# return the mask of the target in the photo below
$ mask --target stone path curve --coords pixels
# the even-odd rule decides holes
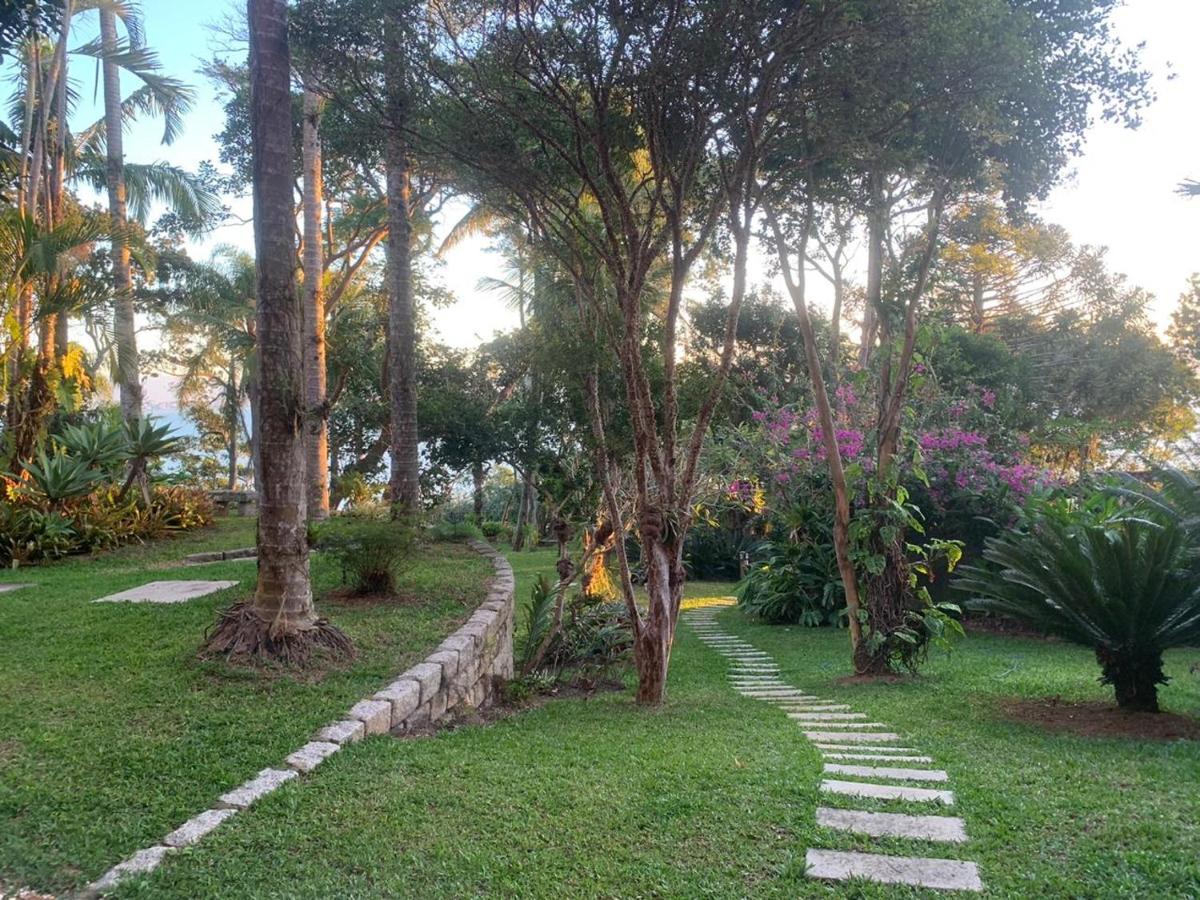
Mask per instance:
[[[741,695],[769,702],[784,712],[818,748],[824,760],[820,793],[849,798],[922,805],[919,812],[883,812],[819,806],[815,813],[818,826],[874,838],[910,839],[924,843],[964,843],[968,840],[964,823],[960,817],[930,813],[954,805],[954,793],[945,787],[950,777],[944,770],[918,767],[934,760],[911,746],[900,746],[902,737],[861,713],[853,712],[848,705],[825,700],[783,682],[773,659],[747,642],[722,630],[715,616],[726,604],[715,603],[686,610],[681,616],[704,643],[730,660],[729,681]],[[806,857],[806,876],[829,881],[859,880],[887,884],[902,884],[941,890],[983,891],[976,863],[958,860],[809,848]]]

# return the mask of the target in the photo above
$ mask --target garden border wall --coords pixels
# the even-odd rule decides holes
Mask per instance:
[[[151,872],[174,850],[194,844],[238,812],[292,779],[307,773],[348,744],[376,734],[399,733],[437,722],[453,710],[486,706],[494,700],[501,684],[514,675],[513,636],[515,613],[515,583],[511,566],[499,552],[486,542],[470,540],[470,547],[493,563],[494,571],[487,596],[466,622],[442,642],[432,653],[373,695],[355,704],[343,718],[320,729],[310,741],[289,755],[280,768],[268,768],[219,797],[214,807],[199,813],[152,846],[138,851],[88,886],[85,895],[97,896],[113,888],[126,877]]]

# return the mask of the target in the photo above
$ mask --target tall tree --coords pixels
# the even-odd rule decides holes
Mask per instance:
[[[114,299],[114,328],[116,344],[117,370],[122,416],[128,422],[142,417],[142,397],[130,263],[130,252],[126,235],[128,217],[124,167],[122,98],[120,87],[120,70],[115,60],[118,50],[116,16],[110,8],[101,5],[99,12],[103,57],[102,61],[106,140],[106,176],[109,211],[112,222],[112,264],[114,285],[116,292]]]
[[[260,350],[261,476],[258,529],[258,582],[253,600],[233,606],[222,614],[209,640],[206,650],[235,657],[263,655],[301,664],[314,646],[341,654],[352,652],[347,637],[316,614],[311,591],[306,522],[302,327],[303,313],[295,279],[292,134],[287,0],[248,0],[250,47],[250,112],[253,158],[254,221],[257,277],[257,333]]]
[[[304,369],[305,373],[307,510],[310,520],[328,519],[330,508],[328,450],[328,411],[325,332],[326,328],[322,220],[323,194],[322,151],[320,129],[323,98],[310,88],[305,88],[303,102],[302,153],[304,311]]]

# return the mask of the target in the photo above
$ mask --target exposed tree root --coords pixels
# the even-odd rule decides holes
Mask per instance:
[[[280,622],[264,620],[254,607],[252,601],[241,601],[222,611],[217,621],[207,632],[205,643],[200,652],[201,658],[225,657],[233,663],[276,663],[292,668],[304,668],[315,654],[325,659],[348,659],[354,657],[354,648],[349,638],[339,629],[321,617],[305,627],[283,628]]]

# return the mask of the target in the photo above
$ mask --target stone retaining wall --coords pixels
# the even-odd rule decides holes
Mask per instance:
[[[501,684],[513,676],[514,578],[510,564],[491,546],[480,541],[470,541],[472,548],[493,562],[495,570],[487,597],[466,623],[438,646],[426,659],[401,674],[395,681],[353,706],[344,717],[320,729],[310,741],[287,756],[279,768],[267,768],[219,797],[213,808],[201,812],[164,837],[158,844],[140,850],[114,867],[81,893],[85,896],[103,895],[127,877],[152,871],[173,851],[196,843],[228,819],[286,783],[308,773],[345,746],[367,736],[407,730],[439,721],[453,710],[485,706],[494,699]]]

